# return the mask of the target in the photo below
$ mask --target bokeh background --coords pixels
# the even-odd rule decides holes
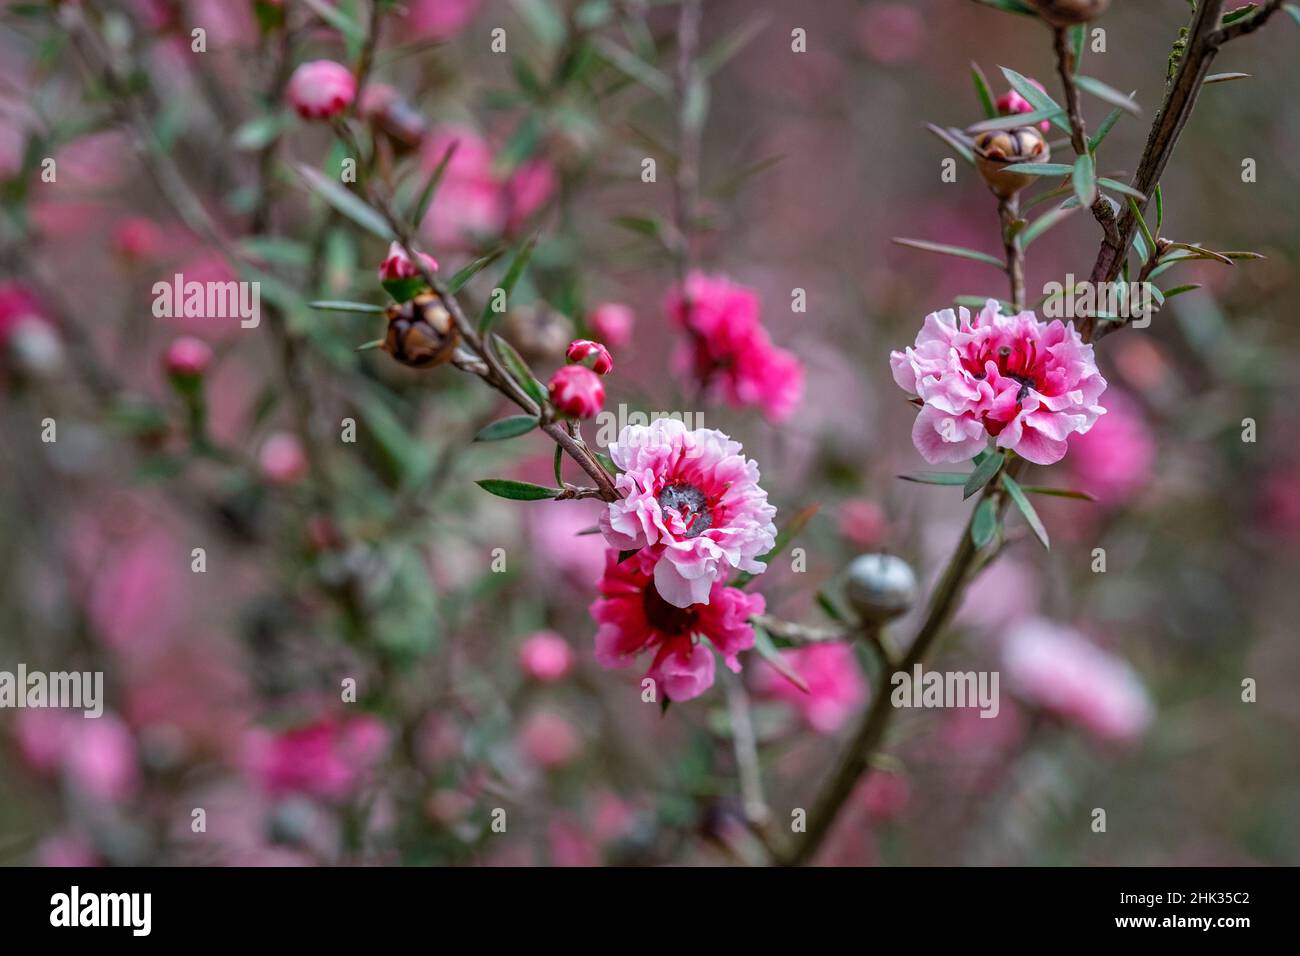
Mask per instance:
[[[493,445],[469,440],[507,409],[479,382],[450,368],[415,373],[359,345],[383,333],[378,317],[311,310],[311,299],[385,300],[374,275],[386,248],[305,190],[292,164],[338,168],[329,133],[266,99],[282,60],[353,59],[357,46],[313,5],[288,1],[290,27],[261,31],[251,2],[6,3],[0,16],[0,346],[0,669],[103,670],[107,711],[98,721],[53,711],[0,711],[0,861],[9,864],[733,864],[763,860],[742,819],[729,709],[722,688],[666,712],[640,701],[639,671],[602,672],[593,661],[590,604],[603,559],[593,503],[502,502],[472,484],[489,475],[548,481],[552,448],[537,434]],[[912,343],[924,315],[964,295],[1005,296],[1005,278],[989,266],[892,245],[902,235],[1000,253],[994,200],[968,165],[941,181],[947,147],[925,129],[981,120],[968,66],[1011,67],[1056,90],[1049,33],[1034,20],[955,0],[704,3],[702,50],[749,38],[711,73],[693,257],[757,290],[771,337],[803,363],[807,387],[796,414],[781,422],[700,399],[671,366],[680,335],[662,308],[675,265],[651,233],[671,223],[675,109],[601,53],[611,45],[672,75],[676,10],[672,3],[413,0],[384,15],[373,77],[402,94],[424,134],[414,153],[387,156],[408,195],[454,135],[463,149],[435,204],[428,246],[449,271],[496,244],[539,231],[538,247],[503,332],[547,376],[600,302],[627,303],[636,321],[607,382],[607,408],[692,411],[745,444],[783,521],[811,504],[820,508],[798,539],[807,567],[782,554],[754,586],[782,619],[829,625],[815,595],[839,599],[843,568],[859,552],[893,551],[931,582],[967,517],[955,489],[904,483],[896,475],[925,468],[909,439],[913,413],[889,375],[888,352]],[[1039,483],[1089,489],[1101,500],[1043,504],[1052,550],[1021,539],[973,585],[944,649],[943,667],[999,670],[1007,635],[1054,621],[1129,664],[1146,690],[1152,719],[1116,735],[1041,711],[1007,691],[996,721],[965,711],[918,712],[896,720],[881,767],[851,800],[818,861],[847,864],[1293,864],[1300,861],[1300,651],[1300,402],[1296,198],[1300,137],[1294,80],[1298,25],[1281,14],[1260,32],[1230,44],[1214,68],[1253,76],[1207,88],[1164,178],[1165,236],[1266,255],[1258,262],[1182,264],[1166,284],[1204,284],[1170,302],[1147,330],[1122,330],[1098,346],[1112,416]],[[866,695],[868,658],[845,654],[816,686],[830,712],[787,694],[752,652],[744,669],[770,809],[779,823],[807,805]],[[1116,0],[1083,70],[1137,97],[1144,117],[1122,119],[1101,149],[1103,175],[1130,177],[1163,90],[1167,53],[1189,11],[1183,0]],[[174,275],[262,280],[263,321],[155,319],[151,286]],[[233,242],[265,264],[249,272],[184,221],[135,148],[142,128]],[[1028,258],[1029,293],[1092,267],[1098,226],[1078,214],[1034,243]],[[211,344],[203,444],[161,356],[184,333]],[[464,293],[476,309],[495,280],[482,278]],[[338,11],[364,23],[366,5],[339,0]],[[357,443],[339,441],[342,419],[356,419]],[[192,27],[206,29],[207,53],[191,52]],[[893,628],[899,643],[915,632],[915,613]],[[657,159],[657,182],[641,181],[642,158]],[[57,182],[41,182],[43,158],[57,159]],[[792,29],[806,30],[807,52],[791,52]],[[506,29],[507,53],[490,51],[495,28]],[[1107,810],[1107,833],[1090,829],[1096,807]],[[1084,99],[1094,128],[1109,107]],[[791,311],[793,289],[806,290],[807,312]]]

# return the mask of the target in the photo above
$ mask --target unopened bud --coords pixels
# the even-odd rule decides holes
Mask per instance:
[[[452,358],[460,338],[450,314],[434,294],[425,292],[407,302],[389,306],[385,313],[388,319],[388,328],[382,348],[401,363],[416,368],[428,368],[443,364]]]
[[[894,555],[878,553],[861,555],[850,564],[847,570],[845,590],[848,601],[864,622],[875,625],[882,624],[907,612],[914,604],[917,594],[917,580],[908,562]]]
[[[1040,131],[1031,125],[1008,130],[993,130],[980,134],[975,141],[976,161],[977,168],[993,193],[1001,199],[1009,199],[1032,182],[1035,177],[1015,172],[1008,172],[1007,167],[1020,163],[1044,163],[1050,158],[1050,147]]]

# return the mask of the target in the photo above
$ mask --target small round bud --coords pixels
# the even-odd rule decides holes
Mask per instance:
[[[280,485],[292,485],[305,477],[309,469],[309,464],[303,445],[296,435],[288,432],[275,432],[268,437],[261,447],[258,457],[258,465],[264,479],[273,484]]]
[[[1110,0],[1027,0],[1030,6],[1036,10],[1043,19],[1053,26],[1066,27],[1087,22],[1099,16],[1106,11],[1110,4]]]
[[[387,256],[379,267],[378,276],[385,290],[399,303],[409,300],[428,288],[421,271],[409,257],[400,243],[395,240],[390,245]],[[435,273],[438,269],[438,262],[431,256],[422,252],[417,252],[418,259],[428,271]]]
[[[196,338],[187,336],[176,339],[167,349],[164,358],[165,369],[169,376],[184,378],[196,378],[204,374],[212,360],[212,350],[206,343]]]
[[[1009,130],[986,131],[976,138],[975,145],[977,168],[992,192],[1001,199],[1009,199],[1032,182],[1035,177],[1015,172],[1007,172],[1007,167],[1019,163],[1045,163],[1050,157],[1050,148],[1041,131],[1029,125]]]
[[[289,103],[302,118],[312,120],[328,120],[340,115],[352,104],[356,94],[356,79],[350,70],[338,63],[326,59],[302,63],[296,68],[289,81],[286,92]]]
[[[907,612],[914,604],[917,594],[917,583],[915,575],[909,564],[897,556],[882,553],[861,555],[848,565],[845,590],[849,603],[867,624],[882,624]]]
[[[433,293],[424,292],[407,302],[387,308],[388,328],[382,348],[401,363],[416,368],[428,368],[443,364],[451,359],[460,340],[452,318],[447,310]]]
[[[607,349],[601,343],[584,339],[579,339],[571,342],[565,355],[568,361],[577,364],[582,364],[588,358],[592,359],[592,363],[589,367],[599,375],[604,375],[612,371],[613,367],[612,359]]]
[[[566,365],[556,371],[548,386],[550,398],[558,411],[573,418],[590,418],[599,413],[603,407],[605,396],[603,384],[596,373],[582,365]]]

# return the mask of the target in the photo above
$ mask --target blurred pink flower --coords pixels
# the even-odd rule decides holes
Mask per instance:
[[[900,774],[877,770],[869,774],[867,778],[856,790],[855,796],[861,803],[868,819],[871,823],[880,823],[895,819],[904,811],[911,799],[911,786],[907,778]]]
[[[377,717],[366,714],[353,717],[323,717],[307,725],[276,733],[260,730],[251,732],[246,742],[245,766],[264,790],[274,796],[299,793],[331,800],[344,800],[354,795],[368,783],[388,747],[389,731]]]
[[[742,455],[742,445],[713,429],[688,430],[679,419],[658,418],[648,426],[625,425],[617,441],[609,446],[609,456],[622,470],[615,484],[624,497],[610,504],[600,518],[600,528],[610,546],[622,552],[651,547],[657,592],[667,603],[678,608],[709,602],[711,590],[734,570],[761,574],[767,567],[755,559],[771,550],[775,543],[774,509],[760,485],[758,464]]]
[[[0,281],[0,352],[6,350],[15,331],[21,326],[34,322],[48,324],[49,320],[45,308],[35,294],[23,284],[12,280]]]
[[[807,647],[781,651],[781,656],[806,682],[809,688],[806,693],[769,666],[758,670],[758,685],[760,693],[791,705],[813,731],[823,734],[834,734],[867,700],[867,687],[852,649],[846,642],[812,644]]]
[[[571,672],[574,661],[573,651],[563,637],[554,631],[538,631],[527,638],[520,647],[519,654],[520,666],[529,677],[542,682],[551,682],[561,680]]]
[[[913,59],[920,53],[926,32],[925,19],[912,3],[898,2],[874,2],[867,5],[859,15],[857,25],[857,39],[863,50],[871,57],[881,63],[889,65],[903,63]]]
[[[350,70],[338,63],[328,60],[317,60],[300,64],[293,73],[286,89],[286,97],[293,108],[303,119],[316,120],[331,119],[343,113],[352,103],[356,94],[356,79]]]
[[[308,474],[309,464],[300,439],[293,433],[280,431],[270,434],[262,445],[258,457],[259,468],[264,478],[273,484],[286,485],[299,481]]]
[[[118,542],[110,542],[93,572],[88,601],[88,614],[94,634],[114,649],[149,652],[164,644],[178,623],[179,611],[185,588],[183,574],[188,573],[189,549],[168,532],[155,529],[136,533]]]
[[[114,250],[125,259],[134,262],[141,262],[155,259],[165,247],[165,240],[161,228],[151,219],[141,216],[127,216],[118,220],[113,228],[112,243]]]
[[[537,565],[550,581],[557,572],[574,585],[586,591],[597,581],[603,571],[605,560],[605,544],[598,533],[580,534],[595,528],[598,520],[594,502],[572,502],[560,507],[543,507],[526,509],[530,540],[537,557]]]
[[[407,11],[403,26],[403,34],[413,39],[424,39],[445,40],[459,33],[475,15],[482,0],[406,0],[404,5]]]
[[[602,410],[605,398],[605,388],[597,374],[583,365],[565,365],[556,370],[548,384],[548,391],[551,402],[560,413],[575,418],[581,419],[594,417]]]
[[[713,684],[715,667],[712,645],[734,672],[740,672],[739,652],[753,647],[754,633],[748,618],[765,610],[764,598],[714,581],[707,602],[678,608],[661,596],[654,581],[655,560],[644,550],[620,562],[617,551],[608,551],[605,574],[599,583],[600,597],[591,606],[591,614],[599,626],[595,640],[595,658],[603,668],[618,668],[630,665],[638,654],[653,649],[654,657],[647,674],[670,700],[685,701],[700,695]]]
[[[99,802],[119,802],[130,797],[140,785],[139,763],[134,738],[124,722],[108,712],[97,718],[74,717],[64,728],[65,735],[63,760],[65,773],[78,791]]]
[[[1126,394],[1112,388],[1106,399],[1107,414],[1097,421],[1089,431],[1072,435],[1069,441],[1070,451],[1067,463],[1073,478],[1071,487],[1093,494],[1102,505],[1117,506],[1131,499],[1150,483],[1155,459],[1155,443],[1140,406]]]
[[[91,842],[81,834],[69,831],[61,831],[43,840],[35,849],[33,854],[35,866],[59,868],[73,867],[82,868],[99,866],[101,861]]]
[[[631,340],[635,317],[633,310],[628,305],[612,302],[604,302],[592,309],[588,317],[588,323],[594,335],[609,346],[616,349],[628,344]]]
[[[1260,522],[1265,531],[1276,537],[1292,537],[1300,535],[1300,470],[1276,470],[1266,475],[1261,482],[1259,504]]]
[[[1096,366],[1092,345],[1084,344],[1072,324],[1039,322],[1032,311],[1004,317],[991,299],[972,322],[967,308],[929,313],[914,347],[890,355],[895,382],[906,392],[919,396],[924,403],[913,428],[912,439],[921,456],[933,464],[965,461],[985,449],[989,438],[1036,464],[1053,464],[1066,454],[1068,437],[1075,432],[1087,432],[1106,410],[1096,402],[1107,386]]]
[[[884,510],[874,501],[862,498],[845,500],[839,505],[837,517],[837,526],[840,535],[857,547],[866,550],[876,549],[887,539],[889,532],[889,522]]]
[[[674,286],[666,297],[665,308],[676,324],[688,333],[688,339],[679,350],[674,361],[679,370],[692,376],[704,390],[719,394],[734,407],[758,406],[772,421],[782,421],[791,415],[802,397],[804,372],[800,361],[791,353],[775,346],[759,320],[760,303],[756,292],[722,277],[693,273],[686,281],[685,288]]]
[[[542,710],[531,714],[519,732],[516,743],[519,752],[532,763],[543,769],[556,769],[574,761],[582,752],[582,741],[577,731],[568,719],[552,711]]]
[[[213,356],[211,347],[200,339],[186,336],[174,340],[168,347],[164,355],[164,366],[167,373],[172,376],[189,377],[201,376],[207,369]]]
[[[552,865],[562,867],[592,867],[599,866],[601,862],[600,853],[595,841],[575,820],[567,816],[561,816],[552,820],[548,827],[548,840]]]
[[[1002,653],[1003,665],[1010,688],[1026,702],[1086,729],[1100,739],[1108,741],[1130,741],[1140,736],[1152,720],[1153,708],[1148,693],[1135,672],[1125,661],[1099,648],[1076,630],[1040,618],[1023,622],[1007,633]]]

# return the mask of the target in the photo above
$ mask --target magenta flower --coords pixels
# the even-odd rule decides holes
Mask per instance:
[[[573,665],[573,651],[562,636],[553,631],[546,630],[536,632],[525,640],[519,649],[519,660],[522,670],[532,679],[543,682],[552,682],[561,680],[569,674]]]
[[[757,463],[742,456],[742,446],[715,429],[689,430],[677,419],[658,418],[648,426],[625,426],[608,453],[621,470],[615,484],[624,497],[610,504],[600,518],[600,527],[609,545],[621,551],[652,548],[656,589],[670,605],[680,608],[708,602],[714,586],[735,570],[761,574],[766,565],[755,559],[771,550],[775,543],[774,507],[768,503],[766,491],[760,487]]]
[[[804,680],[808,687],[807,693],[771,668],[761,670],[758,687],[763,694],[791,705],[811,729],[818,733],[833,734],[867,701],[867,688],[851,646],[842,642],[812,644],[807,647],[783,651],[782,656]]]
[[[695,273],[687,278],[684,290],[680,285],[670,290],[665,305],[672,318],[690,337],[675,357],[678,369],[694,378],[703,389],[737,407],[758,407],[773,421],[782,421],[793,413],[803,394],[803,367],[793,354],[774,345],[759,319],[760,303],[756,292],[726,278]]]
[[[599,413],[603,407],[605,396],[604,386],[596,372],[581,365],[567,365],[558,369],[553,375],[548,385],[550,399],[558,411],[573,418],[590,418]]]
[[[286,92],[289,103],[302,118],[312,120],[325,120],[338,116],[352,104],[356,94],[356,80],[351,71],[340,64],[326,59],[302,63],[296,68],[289,81]]]
[[[990,440],[1036,464],[1052,464],[1064,457],[1070,434],[1087,432],[1106,410],[1096,402],[1107,385],[1097,369],[1091,345],[1084,344],[1072,323],[1041,323],[1030,310],[1005,317],[991,299],[973,320],[965,307],[956,316],[951,308],[928,315],[914,347],[890,355],[895,383],[923,401],[911,435],[920,454],[932,464],[966,461],[984,449]]]
[[[628,305],[614,302],[605,302],[596,306],[588,316],[588,323],[593,333],[602,341],[615,348],[626,345],[630,342],[636,315]]]
[[[715,659],[705,641],[722,654],[729,669],[740,672],[738,653],[754,646],[754,631],[747,619],[765,610],[765,599],[715,581],[705,602],[681,607],[665,599],[656,585],[657,570],[665,561],[657,561],[649,551],[641,551],[620,562],[617,551],[607,551],[605,574],[598,585],[601,596],[589,608],[599,626],[595,640],[595,659],[604,668],[618,668],[630,665],[641,652],[655,652],[647,674],[672,701],[685,701],[698,696],[714,684]]]
[[[394,240],[390,245],[387,255],[378,270],[378,276],[381,281],[389,281],[419,278],[422,274],[398,241]],[[439,269],[436,259],[425,253],[417,253],[421,262],[433,273]]]
[[[212,360],[213,355],[211,347],[201,340],[190,336],[183,336],[171,342],[164,355],[164,367],[169,375],[185,378],[193,378],[203,375]]]
[[[1105,741],[1130,741],[1140,736],[1152,719],[1153,709],[1148,693],[1128,663],[1096,646],[1079,632],[1044,619],[1032,619],[1015,626],[1007,635],[1002,651],[1004,669],[1011,688],[1025,702],[1078,725]]]
[[[1101,504],[1116,506],[1124,503],[1141,491],[1150,481],[1155,458],[1155,442],[1139,405],[1124,393],[1112,391],[1107,400],[1107,413],[1087,434],[1075,434],[1070,441],[1070,456],[1068,464],[1073,476],[1072,484],[1080,490],[1093,494]]]
[[[389,739],[387,728],[376,718],[369,714],[344,719],[322,718],[307,725],[274,734],[264,731],[255,731],[249,739],[245,758],[248,769],[266,791],[275,797],[292,792],[334,800],[348,799],[367,783],[387,748]]]
[[[583,363],[586,359],[591,358],[593,362],[589,367],[599,375],[604,375],[613,370],[613,361],[607,348],[601,343],[584,339],[580,339],[572,341],[566,352],[567,361],[574,363]]]

